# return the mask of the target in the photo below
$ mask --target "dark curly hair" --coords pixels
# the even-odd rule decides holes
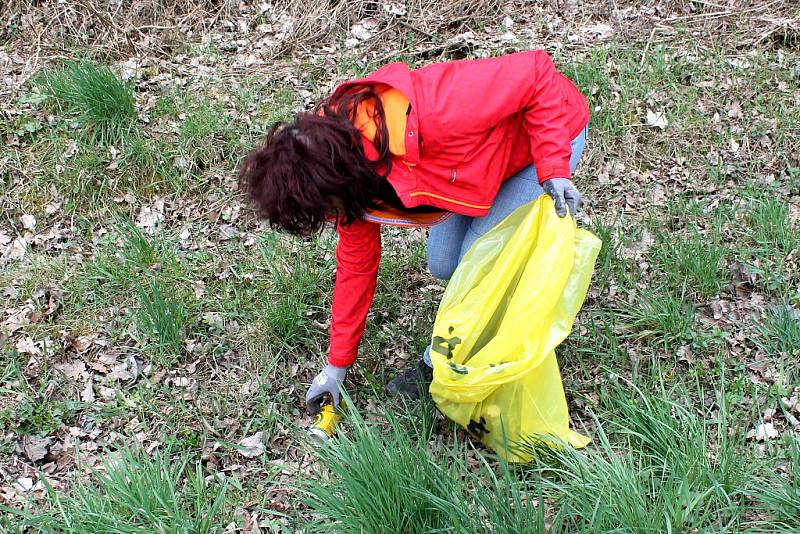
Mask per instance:
[[[395,203],[386,177],[391,169],[391,157],[388,147],[388,135],[382,103],[377,94],[368,86],[356,86],[346,91],[337,93],[319,103],[312,111],[299,113],[292,122],[278,122],[272,126],[263,145],[250,152],[240,167],[239,176],[241,187],[261,218],[267,219],[274,228],[280,228],[297,235],[308,235],[321,230],[326,220],[336,218],[347,224],[363,216],[365,212],[383,203],[382,199],[389,196],[391,205]],[[370,101],[374,104],[374,118],[377,128],[373,142],[379,157],[373,161],[365,157],[362,136],[353,124],[359,107]]]

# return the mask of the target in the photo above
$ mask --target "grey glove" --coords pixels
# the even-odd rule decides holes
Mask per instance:
[[[339,367],[328,364],[324,368],[314,379],[309,387],[306,396],[306,404],[308,412],[313,415],[319,412],[325,401],[325,395],[330,395],[335,408],[339,409],[340,399],[340,386],[344,381],[347,373],[348,367]]]
[[[581,206],[583,201],[581,193],[573,186],[572,180],[565,178],[552,178],[543,182],[542,186],[544,190],[554,201],[556,211],[559,217],[565,217],[567,214],[567,206],[569,206],[570,214],[575,217],[578,210]]]

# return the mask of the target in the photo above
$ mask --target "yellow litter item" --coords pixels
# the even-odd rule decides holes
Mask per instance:
[[[601,243],[592,233],[578,228],[572,217],[558,218],[549,195],[542,194],[539,199],[519,208],[473,244],[460,263],[446,289],[435,320],[431,350],[433,373],[430,393],[442,413],[468,430],[505,459],[515,462],[529,462],[532,458],[532,449],[520,445],[533,442],[563,442],[577,448],[585,446],[591,439],[570,429],[567,405],[554,349],[569,335],[575,318],[585,298]]]

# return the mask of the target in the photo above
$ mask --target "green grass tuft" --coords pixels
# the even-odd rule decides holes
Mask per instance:
[[[267,272],[270,282],[269,293],[262,296],[270,300],[259,313],[264,327],[274,341],[282,345],[296,345],[313,336],[310,321],[315,316],[322,318],[324,311],[325,290],[329,287],[329,270],[332,266],[320,261],[315,255],[322,255],[331,244],[328,237],[322,236],[315,238],[313,244],[305,243],[276,234],[270,234],[260,249],[262,268]]]
[[[139,287],[139,298],[140,306],[137,316],[137,325],[140,333],[155,341],[160,355],[169,355],[174,358],[181,353],[185,337],[188,315],[183,303],[177,296],[173,288],[155,278],[151,280],[148,288]]]
[[[761,337],[758,342],[769,354],[780,354],[795,358],[800,358],[800,311],[785,301],[770,310],[759,324],[759,330]]]
[[[386,426],[366,421],[355,411],[348,414],[348,433],[342,433],[317,452],[321,467],[314,477],[304,482],[300,488],[305,495],[305,501],[317,517],[306,526],[312,532],[362,533],[366,534],[390,532],[418,533],[443,532],[487,532],[508,533],[545,531],[543,505],[537,506],[535,496],[526,491],[507,466],[501,463],[499,477],[486,462],[470,468],[465,456],[466,446],[456,444],[451,450],[428,446],[432,436],[431,414],[422,407],[407,427],[392,413],[386,413]]]
[[[446,515],[433,502],[458,502],[462,489],[448,474],[444,456],[434,459],[426,451],[428,435],[417,431],[409,432],[401,428],[399,422],[389,413],[389,432],[384,432],[364,420],[352,409],[347,420],[351,431],[340,435],[327,447],[320,449],[318,455],[321,463],[334,479],[332,484],[325,483],[321,473],[302,487],[307,496],[306,501],[309,507],[322,518],[329,518],[315,524],[311,530],[324,530],[332,532],[372,533],[393,532],[429,532],[446,527]]]
[[[782,302],[769,310],[761,321],[756,324],[757,336],[754,341],[772,358],[779,360],[779,366],[782,372],[787,374],[787,378],[791,383],[795,383],[800,373],[800,311],[787,302]]]
[[[725,283],[725,275],[724,264],[727,253],[726,248],[706,236],[694,232],[688,237],[665,241],[655,248],[655,258],[662,270],[672,281],[675,288],[679,289],[683,287],[701,299],[707,299],[719,294]]]
[[[791,263],[787,261],[791,253],[800,247],[800,239],[797,225],[792,222],[787,204],[776,198],[767,198],[752,202],[749,208],[747,236],[753,245],[744,250],[744,254],[754,258],[750,269],[758,276],[759,282],[766,290],[778,294],[782,293],[791,287],[797,287],[797,273],[792,270]]]
[[[694,333],[693,327],[695,315],[695,307],[680,297],[676,296],[669,291],[646,288],[639,291],[633,304],[617,310],[617,315],[619,322],[619,331],[628,339],[648,340],[655,345],[666,346],[674,346],[692,340]]]
[[[146,269],[159,262],[161,258],[158,248],[154,244],[144,233],[144,232],[129,219],[123,219],[118,225],[116,229],[118,233],[122,235],[124,242],[121,252],[122,258],[129,264],[144,269]]]
[[[31,435],[44,437],[67,425],[74,423],[76,414],[79,410],[81,403],[73,401],[25,398],[16,407],[0,409],[0,429],[13,430],[16,435]]]
[[[70,113],[76,113],[81,124],[90,129],[91,139],[104,144],[116,144],[129,132],[136,122],[137,116],[134,100],[132,84],[123,82],[108,66],[100,66],[88,61],[68,62],[62,69],[44,72],[40,87],[58,109]]]
[[[567,448],[542,456],[533,470],[535,478],[531,483],[542,487],[546,497],[554,499],[553,531],[581,533],[610,532],[677,532],[736,531],[746,505],[746,492],[753,473],[758,465],[749,455],[742,430],[732,427],[733,418],[724,400],[724,391],[718,391],[719,407],[715,410],[696,406],[684,390],[662,391],[655,395],[638,391],[633,384],[612,387],[603,402],[609,411],[608,435],[599,425],[593,447],[580,452]]]
[[[799,239],[796,230],[789,217],[788,206],[783,202],[775,198],[769,198],[758,201],[752,208],[749,215],[752,231],[752,237],[756,244],[764,250],[778,254],[787,254],[797,248]]]
[[[800,531],[800,437],[789,438],[788,465],[783,473],[769,473],[758,478],[754,488],[750,494],[757,502],[761,503],[761,507],[771,518],[767,528],[756,524],[757,531],[764,532],[790,532],[795,533]]]
[[[600,291],[606,290],[615,278],[624,278],[627,268],[626,264],[622,257],[622,249],[623,247],[622,236],[617,232],[615,223],[611,221],[605,221],[598,218],[593,221],[590,229],[602,242],[602,247],[598,255],[595,265],[594,283]]]
[[[67,534],[160,532],[209,534],[221,533],[230,519],[224,516],[224,502],[227,486],[213,479],[209,482],[205,481],[200,463],[191,461],[188,454],[172,454],[168,451],[147,456],[143,451],[127,449],[121,450],[118,461],[108,462],[103,472],[94,472],[91,481],[77,480],[70,496],[58,493],[48,484],[47,500],[50,508],[39,515],[16,512],[21,518],[22,526],[34,528],[38,531]]]

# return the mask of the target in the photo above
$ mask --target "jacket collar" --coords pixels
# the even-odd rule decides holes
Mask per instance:
[[[419,134],[418,130],[419,122],[411,72],[405,63],[398,62],[386,65],[364,78],[345,82],[337,88],[334,94],[356,85],[380,83],[392,86],[400,91],[408,98],[411,108],[410,112],[407,118],[405,134],[405,141],[406,153],[403,157],[405,165],[414,166],[419,162]]]

